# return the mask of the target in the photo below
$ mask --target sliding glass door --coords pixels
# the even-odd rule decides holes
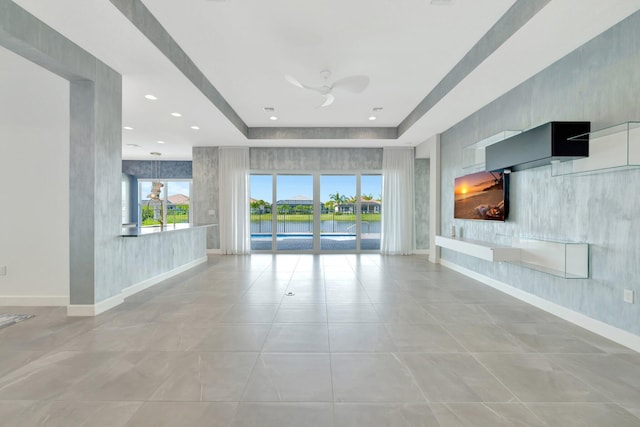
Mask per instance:
[[[277,230],[276,249],[280,251],[311,251],[314,247],[314,218],[313,175],[277,175],[277,199],[276,203],[277,219]]]
[[[361,184],[360,223],[361,237],[360,241],[362,250],[380,250],[381,226],[382,202],[382,175],[361,175]]]
[[[382,175],[338,174],[302,174],[254,173],[250,177],[251,235],[251,247],[253,251],[344,252],[354,252],[380,249],[380,231]]]
[[[356,175],[320,175],[320,192],[322,213],[320,223],[320,250],[326,251],[342,250],[347,251],[355,251],[357,246],[356,197]]]
[[[273,229],[272,207],[273,203],[273,179],[272,175],[250,175],[250,216],[251,238],[251,249],[261,251],[272,251]]]

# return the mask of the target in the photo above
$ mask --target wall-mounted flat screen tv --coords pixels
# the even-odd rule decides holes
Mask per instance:
[[[500,172],[480,172],[455,178],[454,201],[454,217],[460,219],[484,220],[499,221],[505,221],[508,214],[508,181],[509,175],[499,171]]]

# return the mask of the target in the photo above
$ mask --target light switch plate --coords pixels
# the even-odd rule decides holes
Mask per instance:
[[[633,290],[625,289],[624,292],[624,301],[627,303],[634,304],[634,292]]]

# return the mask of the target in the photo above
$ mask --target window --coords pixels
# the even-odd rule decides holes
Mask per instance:
[[[143,227],[176,224],[188,224],[191,222],[190,217],[190,204],[191,180],[139,180],[139,226]]]

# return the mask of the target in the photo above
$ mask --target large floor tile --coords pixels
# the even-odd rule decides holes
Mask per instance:
[[[236,325],[217,325],[206,328],[200,327],[185,332],[180,343],[180,349],[185,350],[214,351],[260,351],[268,333],[271,328],[271,324],[238,324]]]
[[[279,304],[237,304],[232,306],[221,319],[221,323],[268,323],[272,322],[279,307]]]
[[[387,324],[386,327],[392,340],[398,351],[405,352],[427,352],[440,353],[465,352],[464,348],[444,329],[440,326],[436,324]]]
[[[347,352],[392,352],[397,349],[383,324],[330,324],[329,329],[330,347],[332,353]]]
[[[515,396],[489,372],[469,354],[431,354],[409,353],[401,355],[402,360],[410,370],[429,402],[509,402],[515,400]]]
[[[259,356],[246,388],[242,400],[251,402],[332,402],[331,369],[329,354],[284,354],[266,353]]]
[[[494,324],[447,324],[442,327],[448,332],[469,352],[494,352],[521,353],[525,351],[523,345],[505,330]]]
[[[337,403],[335,406],[335,423],[336,427],[355,427],[359,426],[368,427],[440,427],[440,425],[434,416],[430,407],[426,404],[355,404]]]
[[[521,343],[527,352],[552,353],[602,353],[601,349],[575,336],[569,332],[568,328],[564,328],[556,323],[532,323],[524,324],[520,323],[506,324],[504,323],[500,326],[507,331]]]
[[[326,324],[315,325],[293,324],[277,324],[272,327],[263,348],[263,352],[296,352],[300,353],[309,352],[329,352],[329,336]]]
[[[194,402],[145,402],[138,410],[126,426],[131,427],[172,427],[176,426],[187,427],[232,427],[237,409],[237,404],[224,403]]]
[[[274,320],[274,323],[327,323],[327,309],[325,304],[305,304],[301,305],[289,304],[287,305],[281,305]]]
[[[581,403],[572,403],[570,404],[528,404],[529,408],[540,418],[550,426],[577,427],[600,427],[604,426],[627,427],[636,427],[640,426],[640,419],[630,413],[618,405],[594,403],[589,404]]]
[[[431,407],[439,423],[440,427],[545,427],[560,426],[565,427],[561,424],[546,424],[532,413],[524,404],[517,403],[448,403],[446,404],[432,404]]]
[[[495,322],[508,324],[515,323],[559,323],[564,322],[559,318],[532,306],[521,304],[503,304],[482,304],[481,306]]]
[[[554,355],[550,357],[553,362],[571,374],[579,378],[610,399],[618,403],[632,405],[640,403],[640,355],[629,356],[603,355],[576,354],[574,355]]]
[[[523,402],[609,402],[608,398],[577,377],[569,373],[551,360],[542,355],[530,354],[479,354],[475,355],[481,362],[485,366]]]
[[[4,351],[0,350],[0,378],[9,373],[28,364],[41,357],[46,353],[42,351]],[[0,337],[0,343],[2,342]]]
[[[125,427],[129,421],[142,404],[141,402],[88,402],[66,401],[0,401],[0,425],[15,427],[31,427],[36,426],[59,427]]]
[[[467,304],[455,302],[435,303],[428,301],[422,303],[422,307],[434,318],[439,322],[445,324],[479,324],[494,323],[493,319],[487,313],[479,304]]]
[[[424,398],[413,378],[409,371],[394,354],[382,353],[378,354],[333,354],[331,360],[334,397],[336,402],[425,402]]]
[[[327,306],[329,323],[380,323],[380,319],[373,305],[374,304],[328,304]]]
[[[326,403],[241,403],[238,408],[232,427],[298,427],[302,426],[309,427],[331,427],[334,425],[333,420],[333,409],[332,404]]]
[[[383,323],[397,323],[420,324],[431,324],[436,323],[436,320],[425,310],[416,303],[407,303],[403,304],[374,304],[374,307],[380,318]]]

